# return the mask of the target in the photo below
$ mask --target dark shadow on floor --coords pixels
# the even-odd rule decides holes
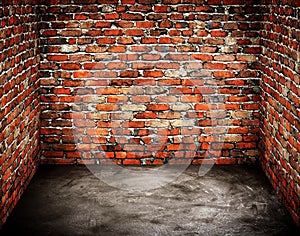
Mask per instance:
[[[297,229],[286,209],[282,206],[264,174],[257,166],[214,166],[203,178],[197,175],[198,167],[192,166],[185,171],[176,181],[161,188],[142,192],[120,190],[107,185],[94,176],[85,166],[41,166],[28,188],[1,231],[0,235],[7,236],[17,235],[46,236],[57,236],[62,235],[69,236],[110,235],[114,236],[123,235],[143,236],[166,235],[274,235],[297,235]]]

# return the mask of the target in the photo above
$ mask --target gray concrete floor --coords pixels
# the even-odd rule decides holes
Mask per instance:
[[[0,235],[22,235],[55,236],[64,235],[69,236],[110,235],[114,236],[123,235],[145,236],[166,235],[297,235],[297,229],[288,213],[280,203],[267,179],[257,166],[214,166],[205,176],[201,177],[197,174],[198,168],[194,166],[190,167],[173,182],[158,189],[143,191],[125,191],[109,186],[98,179],[84,166],[41,166],[27,190],[0,233]]]

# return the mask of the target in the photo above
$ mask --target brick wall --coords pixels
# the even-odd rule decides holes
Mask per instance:
[[[258,8],[253,5],[253,1],[233,0],[197,0],[193,1],[177,0],[110,0],[73,0],[47,1],[40,7],[42,52],[40,69],[41,81],[41,123],[42,163],[84,163],[92,158],[104,160],[110,158],[121,164],[141,164],[141,159],[148,164],[162,164],[172,157],[182,160],[188,157],[195,157],[194,163],[201,163],[203,158],[217,158],[219,163],[231,163],[254,162],[258,156],[257,146],[259,127],[259,74],[256,61],[261,50],[259,43],[259,19]]]
[[[299,21],[300,15],[300,1],[275,1],[262,1],[265,5],[260,8],[264,16],[261,34],[261,41],[263,48],[262,56],[260,58],[262,66],[262,78],[261,85],[262,91],[261,98],[261,112],[262,116],[261,123],[261,163],[274,188],[276,189],[280,197],[289,210],[298,225],[300,225],[300,168],[299,164],[300,158],[300,135],[299,131],[300,127],[300,90],[299,86],[300,82],[300,25]]]
[[[39,115],[38,92],[38,67],[39,59],[37,46],[38,44],[37,17],[34,5],[32,1],[23,1],[16,0],[12,1],[1,1],[0,12],[0,23],[1,27],[0,34],[0,126],[0,194],[1,198],[0,211],[0,227],[6,219],[8,215],[16,204],[36,170],[39,153]]]
[[[71,0],[40,0],[38,10],[34,0],[2,1],[1,15],[0,50],[1,108],[0,112],[1,188],[1,222],[3,223],[22,193],[34,172],[41,147],[42,163],[68,164],[110,160],[123,164],[162,164],[168,160],[191,161],[196,165],[215,158],[217,164],[230,164],[256,161],[259,153],[262,166],[295,220],[299,224],[299,35],[299,1],[237,0]],[[41,95],[38,103],[38,87]],[[38,85],[38,64],[40,81]]]

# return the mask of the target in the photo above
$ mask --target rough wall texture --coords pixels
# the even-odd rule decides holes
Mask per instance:
[[[274,188],[277,190],[280,197],[291,213],[298,225],[300,225],[300,167],[299,163],[300,159],[300,109],[300,87],[300,25],[299,21],[300,15],[300,1],[289,1],[262,1],[265,5],[260,8],[264,16],[261,33],[261,40],[263,51],[260,59],[262,66],[262,78],[261,85],[262,91],[261,98],[261,112],[262,116],[261,123],[261,163]]]
[[[38,49],[38,40],[37,17],[34,5],[32,1],[1,1],[0,12],[0,22],[1,26],[0,35],[0,127],[0,194],[1,198],[0,211],[0,225],[5,221],[8,215],[16,204],[36,170],[40,150],[39,145],[39,113],[38,90],[38,66],[39,62]]]
[[[299,224],[299,70],[299,1],[253,0],[86,0],[41,0],[37,11],[34,0],[4,1],[0,11],[1,22],[0,43],[0,90],[1,104],[0,117],[1,211],[0,218],[3,223],[17,201],[34,172],[41,145],[42,153],[42,163],[85,163],[98,158],[101,162],[110,159],[122,164],[162,164],[170,159],[181,161],[194,158],[194,165],[215,157],[220,164],[254,162],[261,152],[261,164],[297,223]],[[39,55],[41,56],[40,69],[40,103],[38,103],[38,74]],[[41,115],[40,142],[38,137],[39,123],[39,106],[42,111]],[[41,39],[41,54],[38,53],[39,32]],[[260,150],[258,147],[259,133],[261,137]]]
[[[92,158],[111,158],[122,164],[161,164],[173,157],[180,159],[195,157],[194,163],[201,163],[203,158],[216,157],[220,163],[254,162],[258,156],[257,146],[259,127],[259,74],[256,63],[261,49],[259,43],[259,21],[258,8],[253,5],[254,1],[210,0],[187,1],[183,0],[123,0],[99,1],[93,0],[55,0],[46,2],[39,8],[42,15],[41,30],[41,40],[43,47],[41,58],[41,124],[42,158],[43,163],[81,163]]]

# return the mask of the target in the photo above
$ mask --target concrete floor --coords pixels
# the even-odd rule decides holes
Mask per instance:
[[[194,166],[189,168],[172,183],[155,190],[139,191],[119,190],[104,183],[97,178],[84,166],[42,166],[32,181],[24,195],[0,233],[0,235],[6,236],[18,235],[57,236],[62,235],[69,236],[109,235],[113,236],[124,235],[144,236],[169,235],[296,235],[297,230],[291,218],[285,209],[279,202],[267,179],[257,166],[214,166],[203,178],[197,175],[198,168]]]

